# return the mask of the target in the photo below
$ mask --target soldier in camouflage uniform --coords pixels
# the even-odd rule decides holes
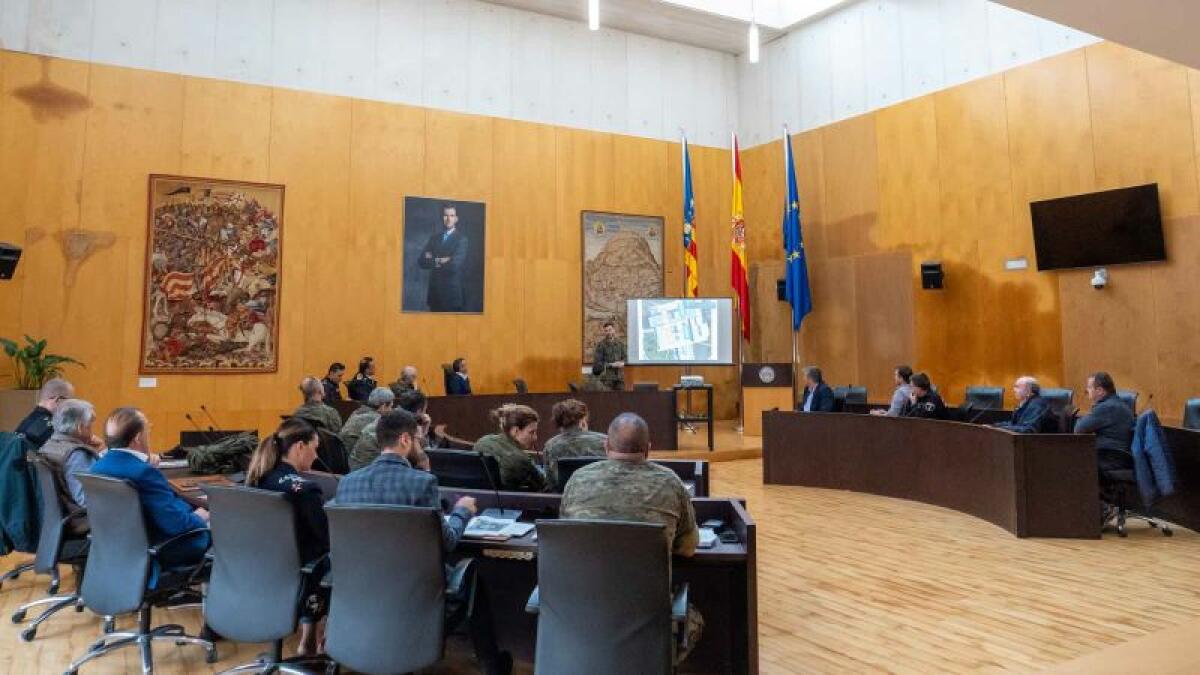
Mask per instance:
[[[626,345],[616,338],[616,325],[608,320],[603,327],[605,337],[596,344],[593,359],[592,372],[609,390],[624,390],[624,381],[623,370],[627,356]]]
[[[418,372],[414,365],[406,365],[402,370],[400,375],[397,380],[389,384],[391,390],[397,398],[405,391],[409,391],[418,389],[417,382]]]
[[[526,452],[532,450],[537,438],[538,418],[537,412],[527,406],[515,404],[505,404],[491,412],[492,419],[498,424],[500,432],[483,436],[474,443],[474,450],[496,458],[500,469],[500,484],[497,489],[512,491],[542,491],[545,486],[545,478]]]
[[[345,448],[353,449],[358,441],[364,428],[378,419],[384,413],[393,409],[394,395],[389,387],[378,387],[369,394],[367,403],[353,411],[343,425],[339,436]]]
[[[547,441],[543,449],[544,464],[546,468],[546,491],[553,492],[558,491],[558,461],[563,458],[584,457],[601,457],[605,455],[604,446],[606,435],[588,430],[588,409],[585,403],[575,399],[569,399],[556,403],[552,409],[552,415],[556,425],[561,432]]]
[[[291,416],[304,419],[334,434],[339,434],[342,424],[341,419],[336,409],[324,404],[324,387],[318,379],[313,377],[305,377],[300,386],[305,402],[293,412]]]
[[[687,491],[675,472],[647,461],[650,445],[648,427],[642,418],[632,413],[622,413],[609,426],[606,447],[607,459],[584,467],[575,472],[567,483],[560,504],[559,517],[570,519],[596,519],[655,523],[664,525],[667,546],[674,554],[691,557],[700,541],[694,510]],[[688,645],[693,649],[703,630],[704,620],[696,609],[689,604],[687,618]],[[682,662],[688,654],[682,650],[676,655],[677,663]]]

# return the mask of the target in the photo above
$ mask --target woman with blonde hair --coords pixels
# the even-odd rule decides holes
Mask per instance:
[[[542,491],[545,485],[545,479],[526,451],[533,451],[537,438],[539,417],[536,411],[525,405],[505,404],[489,413],[498,427],[498,432],[481,437],[474,445],[474,450],[497,459],[500,469],[498,489],[513,491]]]

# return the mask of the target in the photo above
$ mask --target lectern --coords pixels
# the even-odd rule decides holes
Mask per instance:
[[[793,395],[793,375],[790,363],[747,363],[742,365],[741,382],[743,393],[744,417],[744,435],[755,436],[762,436],[762,412],[773,409],[792,411],[794,406]]]

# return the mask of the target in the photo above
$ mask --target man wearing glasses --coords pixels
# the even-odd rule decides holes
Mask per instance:
[[[72,385],[64,379],[54,378],[45,382],[39,392],[37,405],[21,423],[15,429],[16,433],[22,434],[33,449],[39,449],[48,441],[54,431],[51,424],[53,414],[62,401],[74,398],[74,390]]]

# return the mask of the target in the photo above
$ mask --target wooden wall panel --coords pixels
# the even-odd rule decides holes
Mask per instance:
[[[893,386],[893,370],[896,365],[910,362],[914,349],[914,293],[912,285],[903,282],[912,269],[911,254],[906,251],[861,256],[854,258],[856,345],[858,377],[852,383],[866,386],[880,397]]]
[[[824,199],[822,221],[819,227],[807,229],[805,242],[812,240],[819,252],[832,257],[867,254],[875,250],[871,237],[877,220],[879,207],[878,164],[874,115],[865,115],[823,127],[821,139],[824,170]]]

